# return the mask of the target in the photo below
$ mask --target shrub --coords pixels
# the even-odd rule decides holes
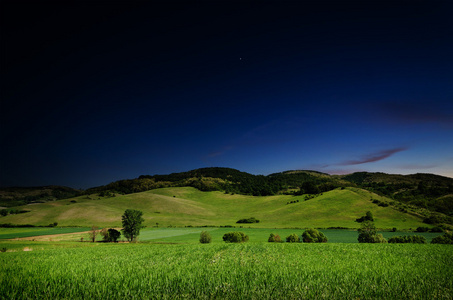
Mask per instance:
[[[428,232],[429,230],[429,228],[427,227],[417,227],[416,232]]]
[[[282,242],[281,237],[277,234],[274,235],[272,232],[269,237],[268,242],[274,242],[278,243]]]
[[[231,232],[224,234],[223,239],[223,241],[224,241],[228,243],[234,243],[247,242],[249,238],[247,235],[242,232]]]
[[[3,247],[5,248],[1,248],[0,251],[1,252],[6,252],[7,250],[7,248]]]
[[[296,234],[292,234],[287,237],[286,238],[286,242],[292,243],[296,242],[300,242],[300,239],[298,235]]]
[[[441,236],[438,236],[432,239],[431,243],[434,244],[453,244],[453,234],[452,232],[448,232]]]
[[[212,238],[211,237],[210,233],[206,231],[202,231],[200,235],[200,240],[199,238],[200,243],[211,243]]]
[[[238,220],[236,223],[258,223],[261,222],[257,219],[253,217],[250,217],[252,218]]]
[[[365,216],[359,217],[361,218],[356,219],[356,222],[361,223],[367,221],[374,221],[374,218],[371,212],[369,211],[367,211]]]
[[[438,233],[442,233],[443,231],[443,229],[439,227],[434,227],[430,229],[429,232]]]
[[[388,241],[388,243],[411,243],[426,244],[426,238],[422,236],[397,236],[390,238]]]
[[[108,230],[109,242],[113,242],[117,243],[120,236],[121,236],[121,232],[115,229],[111,228],[109,229]]]
[[[308,243],[323,243],[327,242],[327,237],[321,232],[315,229],[308,229],[302,234],[302,238],[303,242]]]

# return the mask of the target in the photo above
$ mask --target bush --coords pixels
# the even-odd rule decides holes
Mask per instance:
[[[308,229],[302,234],[302,238],[303,242],[308,243],[323,243],[327,242],[327,237],[321,232],[315,229]]]
[[[206,231],[202,231],[200,235],[200,240],[199,238],[200,243],[211,243],[212,238],[211,237],[210,233]]]
[[[249,238],[247,235],[242,232],[231,232],[224,234],[223,239],[223,241],[224,241],[228,243],[234,243],[247,242]]]
[[[429,230],[429,228],[427,227],[417,227],[416,232],[428,232]]]
[[[452,232],[448,232],[441,236],[438,236],[432,239],[431,243],[434,244],[453,244],[453,234]]]
[[[367,211],[365,216],[359,217],[361,218],[356,219],[356,222],[361,223],[367,221],[372,221],[370,222],[374,221],[374,218],[371,212],[369,211]]]
[[[429,232],[436,233],[442,233],[443,231],[443,229],[439,227],[435,227],[431,228]]]
[[[296,234],[292,234],[287,237],[286,238],[286,242],[292,243],[296,242],[300,242],[300,239],[298,235]]]
[[[253,217],[250,217],[252,218],[238,220],[236,223],[258,223],[261,222],[257,219]]]
[[[269,237],[268,242],[274,242],[278,243],[282,242],[281,238],[278,234],[274,235],[272,232]]]
[[[388,243],[411,243],[426,244],[426,238],[422,236],[397,236],[390,238],[388,241]]]

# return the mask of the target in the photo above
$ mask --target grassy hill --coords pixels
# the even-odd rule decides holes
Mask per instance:
[[[382,228],[414,229],[420,226],[426,226],[419,217],[396,210],[390,206],[386,207],[379,206],[372,202],[372,198],[386,203],[389,199],[359,188],[340,188],[309,197],[305,195],[296,196],[288,195],[263,196],[233,195],[217,191],[204,192],[192,187],[171,187],[112,197],[100,197],[95,194],[44,203],[38,203],[26,205],[18,208],[30,211],[25,213],[0,217],[0,223],[44,225],[55,222],[60,226],[78,226],[121,227],[121,216],[128,207],[144,211],[145,225],[149,227],[154,226],[164,227],[175,226],[225,226],[229,225],[259,228],[296,228],[317,227],[321,228],[336,227],[356,228],[360,225],[354,221],[368,211],[372,211],[377,227]],[[236,224],[237,220],[250,217],[256,217],[261,222],[252,224]]]

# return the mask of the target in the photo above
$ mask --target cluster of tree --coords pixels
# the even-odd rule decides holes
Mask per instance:
[[[397,236],[390,238],[389,237],[388,243],[411,243],[426,244],[426,238],[422,236],[419,236],[416,235],[412,236]]]
[[[228,243],[236,243],[247,242],[249,239],[248,235],[242,232],[228,232],[223,235],[223,241],[227,242]]]
[[[305,243],[323,243],[327,242],[327,237],[321,232],[315,229],[310,228],[304,231],[301,237],[302,237],[302,241]],[[286,242],[290,243],[294,243],[301,242],[301,239],[297,234],[293,233],[286,237]],[[280,236],[273,233],[271,233],[268,239],[268,242],[276,242],[278,243],[282,242]]]
[[[453,244],[453,232],[448,232],[441,236],[438,236],[432,239],[431,243],[436,244]]]
[[[30,212],[29,210],[25,210],[11,209],[1,209],[0,211],[0,215],[3,216],[7,216],[9,214],[18,214]]]
[[[427,227],[417,227],[416,232],[443,232],[443,229],[439,227],[435,227],[431,228]]]
[[[236,222],[237,223],[258,223],[261,221],[253,217],[250,218],[246,219],[241,219]]]
[[[130,242],[136,241],[141,229],[145,227],[141,224],[145,221],[142,217],[143,213],[139,210],[127,209],[122,216],[122,220],[123,230],[122,228],[123,236]],[[115,229],[111,228],[103,228],[102,230],[98,230],[98,227],[93,226],[89,232],[89,238],[91,242],[96,242],[96,238],[98,234],[101,234],[104,242],[118,242],[121,232]]]
[[[48,224],[50,225],[43,226],[28,224],[16,224],[6,223],[0,224],[0,228],[25,228],[42,227],[55,227],[59,224],[56,222],[52,223]]]

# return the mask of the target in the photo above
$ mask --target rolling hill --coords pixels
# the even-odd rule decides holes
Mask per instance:
[[[414,229],[420,226],[426,226],[420,217],[399,211],[390,206],[386,207],[376,205],[371,199],[387,202],[389,199],[359,188],[340,188],[308,197],[304,195],[295,196],[291,195],[257,196],[230,194],[218,191],[203,192],[192,187],[171,187],[112,197],[100,197],[96,194],[80,196],[68,199],[42,203],[29,204],[19,208],[30,211],[26,213],[0,217],[1,223],[44,225],[55,222],[60,226],[78,226],[121,227],[121,216],[128,207],[144,211],[145,225],[149,227],[154,226],[164,227],[177,226],[240,226],[263,228],[296,228],[317,227],[321,228],[338,227],[356,228],[360,225],[354,220],[371,210],[375,217],[375,223],[380,228]],[[250,217],[256,217],[261,222],[252,224],[236,224],[237,220]]]

